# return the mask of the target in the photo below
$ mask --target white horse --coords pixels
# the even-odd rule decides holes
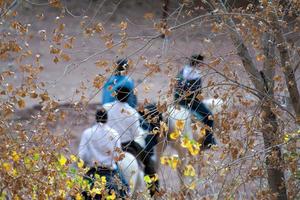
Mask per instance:
[[[176,122],[178,121],[182,121],[184,122],[184,126],[183,133],[187,136],[192,139],[198,139],[192,128],[192,113],[186,108],[182,106],[176,106],[172,105],[168,107],[167,112],[165,115],[167,117],[168,121],[167,120],[168,126],[168,134],[170,134],[175,131],[176,127]],[[180,162],[181,161],[179,165],[179,169],[177,170],[178,174],[181,178],[185,176],[182,176],[185,164],[185,159],[184,159],[187,155],[187,150],[182,147],[180,143],[180,142],[167,141],[165,136],[164,138],[160,138],[160,140],[157,146],[157,157],[160,158],[167,146],[167,144],[177,151]],[[219,113],[222,109],[223,101],[220,99],[206,99],[202,102],[214,113]],[[182,185],[184,185],[187,180],[180,179]],[[158,168],[160,164],[159,158],[158,161],[157,166]],[[199,131],[198,129],[197,132]]]
[[[125,157],[120,161],[118,163],[120,170],[130,187],[130,197],[131,197],[135,199],[137,198],[139,192],[143,192],[146,191],[146,185],[144,181],[144,173],[141,167],[141,163],[139,163],[135,156],[128,152],[123,152],[125,153]],[[135,139],[135,141],[143,147],[145,147],[145,141],[144,137],[148,134],[147,133],[146,131],[140,128],[139,130],[140,136]]]
[[[140,191],[144,191],[146,187],[143,179],[144,175],[144,174],[141,168],[140,167],[138,162],[135,157],[131,153],[125,152],[125,157],[120,161],[118,163],[119,168],[121,172],[126,180],[130,187],[130,197],[134,197]]]

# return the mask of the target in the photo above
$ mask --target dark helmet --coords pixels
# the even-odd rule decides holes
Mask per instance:
[[[204,59],[204,56],[200,54],[195,54],[191,56],[190,59],[190,64],[191,66],[195,66],[200,63],[202,63]]]
[[[107,111],[102,107],[101,107],[97,109],[95,115],[96,122],[101,123],[106,123],[108,118]]]
[[[116,61],[117,66],[116,71],[116,72],[120,72],[125,71],[128,67],[128,60],[127,58],[123,58]]]

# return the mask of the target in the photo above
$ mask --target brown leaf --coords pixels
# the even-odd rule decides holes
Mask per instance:
[[[55,58],[54,57],[53,61],[56,65],[59,61],[58,57],[56,55]]]
[[[23,99],[19,99],[18,102],[19,109],[20,107],[21,109],[25,108],[25,101]]]
[[[105,77],[101,75],[97,75],[94,79],[93,82],[93,86],[98,89],[101,89],[104,83],[105,79]]]

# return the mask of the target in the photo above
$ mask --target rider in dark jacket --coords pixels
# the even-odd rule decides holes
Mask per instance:
[[[205,104],[199,100],[198,95],[201,94],[202,83],[200,67],[204,66],[206,64],[202,61],[204,60],[204,56],[200,55],[193,55],[190,59],[189,64],[184,66],[184,67],[180,72],[177,77],[177,84],[175,88],[175,102],[191,110],[193,114],[196,118],[200,120],[210,128],[206,130],[206,136],[203,142],[203,147],[209,147],[216,144],[216,141],[212,133],[212,129],[214,124],[213,117],[212,119],[213,114]]]

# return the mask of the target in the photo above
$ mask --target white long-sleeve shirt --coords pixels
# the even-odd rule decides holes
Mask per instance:
[[[107,110],[108,116],[108,125],[117,131],[120,135],[121,143],[132,141],[138,137],[142,136],[143,133],[141,132],[139,119],[140,117],[137,111],[126,103],[124,102],[115,101],[115,102],[104,104],[103,107]]]
[[[85,130],[82,135],[79,147],[79,157],[84,161],[86,165],[90,167],[94,167],[96,162],[96,165],[113,169],[116,169],[116,164],[114,160],[114,157],[118,156],[118,152],[115,150],[121,149],[120,139],[119,138],[119,134],[114,129],[110,128],[107,124],[98,123],[93,126]]]

